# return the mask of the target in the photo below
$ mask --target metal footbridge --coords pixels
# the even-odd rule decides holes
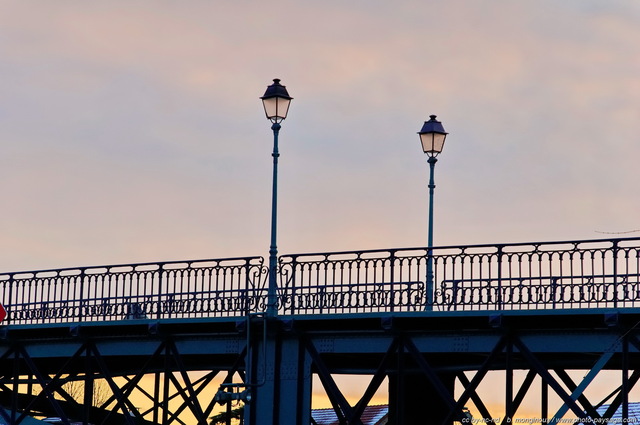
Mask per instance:
[[[277,259],[277,313],[268,315],[268,268],[263,257],[251,257],[69,268],[0,274],[1,300],[9,314],[0,327],[0,423],[25,424],[33,417],[58,417],[63,424],[208,424],[223,405],[230,423],[261,424],[310,424],[313,385],[324,391],[342,424],[362,424],[361,414],[379,390],[388,394],[389,424],[505,423],[527,420],[531,423],[559,423],[569,418],[576,423],[603,423],[617,412],[627,419],[630,401],[640,401],[636,386],[640,373],[640,237],[599,240],[414,248],[283,255]],[[363,376],[369,382],[358,400],[348,400],[336,378],[343,374]],[[487,401],[487,386],[503,400],[500,410]],[[535,403],[535,414],[522,412]]]

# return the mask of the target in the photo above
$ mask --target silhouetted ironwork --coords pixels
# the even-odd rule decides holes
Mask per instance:
[[[546,309],[639,307],[640,303],[640,238],[627,239],[519,244],[454,248],[448,254],[441,250],[434,255],[437,282],[436,303],[442,310],[535,310]]]
[[[370,250],[366,251],[287,255],[280,257],[280,310],[285,314],[361,313],[378,312],[421,311],[425,309],[426,301],[426,288],[425,284],[427,252],[426,248],[402,250]]]
[[[390,425],[421,423],[427,412],[430,424],[450,425],[473,418],[489,423],[505,423],[524,414],[522,402],[539,388],[540,416],[545,423],[556,423],[568,414],[587,424],[610,418],[618,408],[627,419],[640,377],[640,238],[461,246],[285,255],[278,258],[278,316],[268,315],[267,268],[262,257],[87,267],[0,274],[0,294],[9,314],[0,331],[0,421],[20,425],[29,416],[58,416],[64,421],[100,424],[206,424],[216,413],[216,388],[241,388],[252,396],[242,419],[250,425],[289,425],[310,423],[313,376],[317,377],[341,423],[359,424],[375,393],[387,386]],[[356,404],[348,400],[334,376],[342,374],[368,375],[372,378]],[[502,391],[505,402],[503,415],[487,402],[483,385],[494,371],[504,373],[504,388],[491,384],[490,391]],[[109,399],[95,404],[91,397],[98,382],[106,382]],[[600,403],[584,391],[603,385],[611,394]],[[434,302],[428,305],[427,266],[433,264]],[[70,396],[67,383],[82,383],[87,389],[81,399]],[[598,407],[606,401],[611,405],[603,413]],[[609,383],[611,370],[618,377]]]
[[[432,306],[426,285],[429,250],[425,248],[394,249],[288,255],[280,256],[278,263],[278,314],[362,313],[415,311],[520,310],[640,307],[640,237],[581,241],[434,247],[431,259],[435,285]],[[261,257],[239,258],[72,268],[0,274],[0,290],[3,302],[9,313],[7,322],[17,324],[83,322],[99,320],[230,317],[265,311],[267,307],[266,279],[269,271]]]
[[[433,309],[443,311],[478,310],[512,310],[605,307],[640,307],[640,238],[623,239],[460,246],[434,247],[432,256],[435,289]],[[290,255],[280,257],[281,293],[281,312],[294,314],[315,313],[347,313],[413,311],[428,309],[425,283],[428,261],[428,248],[401,249]]]
[[[101,320],[188,318],[242,315],[266,309],[266,289],[264,284],[267,270],[261,257],[236,258],[174,262],[168,262],[70,268],[0,274],[0,285],[2,296],[9,312],[8,323],[19,324],[82,322]]]

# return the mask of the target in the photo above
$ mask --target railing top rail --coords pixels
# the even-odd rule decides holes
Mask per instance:
[[[626,237],[624,238],[608,238],[577,240],[555,241],[518,242],[483,244],[461,245],[447,245],[435,246],[430,249],[434,251],[449,250],[453,250],[457,249],[463,252],[469,250],[485,248],[500,248],[502,249],[512,247],[533,247],[537,249],[544,246],[574,245],[575,249],[579,249],[580,245],[589,244],[597,244],[610,243],[612,247],[623,242],[638,241],[640,246],[640,237]],[[427,251],[428,247],[398,247],[394,248],[387,248],[360,250],[315,252],[284,254],[279,257],[283,260],[292,259],[301,257],[320,256],[334,256],[354,254],[370,254],[394,252]],[[600,248],[605,250],[605,247]]]
[[[111,271],[115,269],[120,269],[129,268],[133,271],[138,271],[142,268],[155,267],[167,269],[168,268],[176,269],[183,268],[188,268],[193,265],[204,264],[214,264],[220,266],[237,266],[241,264],[231,264],[235,262],[243,262],[250,265],[256,262],[263,262],[264,258],[260,256],[250,256],[248,257],[232,257],[212,259],[179,260],[175,261],[160,261],[152,262],[130,263],[99,265],[58,268],[4,272],[0,272],[0,276],[33,275],[34,277],[43,274],[50,274],[59,275],[68,272],[78,272],[83,273],[94,271]]]
[[[158,266],[164,267],[175,265],[185,265],[213,263],[223,266],[235,261],[244,261],[249,264],[256,260],[263,261],[263,256],[248,256],[246,257],[233,257],[206,259],[199,259],[130,263],[109,264],[71,267],[0,272],[0,274],[5,276],[25,274],[35,274],[76,271],[107,270],[129,267],[135,270],[143,267]],[[559,241],[502,243],[486,244],[458,245],[445,245],[431,247],[433,251],[459,249],[465,251],[470,249],[489,248],[524,247],[530,246],[534,247],[560,245],[575,245],[577,249],[579,245],[586,244],[611,243],[612,247],[616,243],[631,241],[640,241],[640,237],[627,237],[625,238],[613,238]],[[369,254],[395,252],[426,251],[428,247],[396,247],[396,248],[338,251],[331,251],[284,254],[279,257],[283,259],[314,256],[326,256],[356,254]]]
[[[640,307],[640,237],[583,240],[440,246],[280,255],[277,271],[278,312],[285,314],[350,313],[482,309],[492,310],[603,307]],[[12,323],[36,323],[88,321],[97,319],[184,318],[243,315],[266,310],[268,268],[262,256],[151,262],[62,268],[0,273],[0,296]],[[562,283],[561,291],[556,288],[558,282]]]

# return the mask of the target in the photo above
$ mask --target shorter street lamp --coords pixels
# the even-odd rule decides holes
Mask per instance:
[[[429,191],[429,211],[428,234],[427,271],[427,283],[426,287],[427,297],[427,310],[433,309],[433,259],[432,255],[433,239],[433,204],[435,184],[434,181],[434,170],[438,155],[442,152],[445,140],[447,135],[441,122],[436,119],[436,115],[430,115],[430,120],[425,122],[419,134],[424,153],[428,155],[428,161],[430,168]]]
[[[271,227],[271,240],[269,254],[269,269],[267,309],[267,316],[274,317],[277,313],[277,281],[276,279],[277,255],[277,170],[279,153],[278,148],[278,135],[281,127],[280,123],[286,119],[290,103],[292,99],[287,92],[286,87],[280,84],[280,79],[274,79],[272,85],[268,86],[263,96],[261,97],[266,116],[272,123],[271,129],[274,135],[274,142],[272,155],[273,159],[272,200]]]

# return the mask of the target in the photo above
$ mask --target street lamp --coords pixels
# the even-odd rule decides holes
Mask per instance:
[[[428,234],[427,271],[427,285],[426,289],[427,295],[427,311],[433,308],[433,254],[432,250],[433,244],[433,202],[435,185],[434,180],[434,169],[437,161],[437,157],[442,151],[447,134],[444,129],[441,122],[436,119],[436,115],[430,115],[430,120],[425,122],[419,134],[424,153],[428,155],[428,161],[430,168],[429,191],[429,211]]]
[[[280,79],[274,79],[272,85],[268,86],[263,96],[261,97],[266,116],[272,123],[271,127],[274,137],[273,154],[272,202],[271,223],[271,240],[269,254],[269,274],[268,285],[267,316],[275,316],[277,313],[277,281],[276,279],[277,257],[277,170],[279,153],[278,148],[278,135],[281,127],[280,123],[286,119],[290,103],[292,99],[287,92],[286,87],[280,84]]]

